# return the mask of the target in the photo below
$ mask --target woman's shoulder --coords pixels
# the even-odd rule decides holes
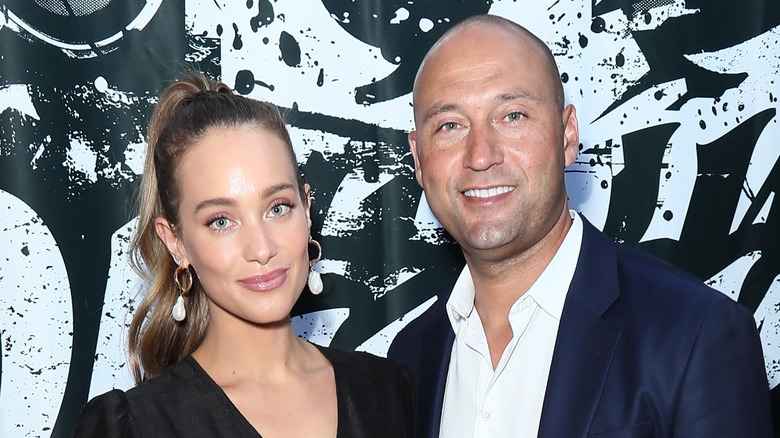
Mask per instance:
[[[77,438],[86,437],[129,437],[136,436],[128,399],[125,391],[114,389],[90,400],[82,410],[76,424],[73,436]]]
[[[185,359],[178,363],[169,367],[162,375],[149,379],[129,390],[114,389],[93,398],[83,408],[77,421],[74,436],[79,437],[103,436],[114,437],[137,436],[137,427],[134,422],[134,418],[143,418],[150,421],[150,414],[158,413],[162,410],[175,408],[177,401],[185,400],[200,392],[198,385],[194,384],[196,372],[189,360]]]

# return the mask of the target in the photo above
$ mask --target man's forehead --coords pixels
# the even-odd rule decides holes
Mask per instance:
[[[413,91],[414,110],[416,122],[421,115],[418,110],[425,111],[429,108],[419,108],[421,97],[436,88],[442,78],[446,76],[457,79],[460,73],[464,79],[475,79],[481,74],[487,76],[492,71],[497,72],[505,68],[507,64],[518,64],[513,68],[520,75],[536,70],[539,78],[544,80],[554,94],[555,84],[546,82],[557,80],[557,70],[546,55],[547,49],[542,42],[518,29],[495,23],[474,23],[444,37],[435,44],[424,59],[416,75]],[[533,94],[526,90],[527,95],[537,95],[540,90],[534,90]]]
[[[476,60],[486,65],[492,62],[497,64],[522,58],[532,61],[529,57],[538,57],[537,61],[544,62],[543,54],[530,38],[517,30],[489,23],[477,23],[461,29],[451,35],[447,35],[436,43],[424,58],[417,72],[414,84],[415,88],[419,85],[420,79],[434,71],[446,70],[450,73],[457,69],[467,70],[476,67],[469,64]],[[497,55],[491,62],[490,58],[492,54]]]
[[[421,67],[424,67],[428,59],[435,59],[440,56],[455,55],[459,51],[472,49],[478,51],[482,49],[487,45],[493,45],[524,50],[537,44],[528,35],[517,29],[493,23],[475,23],[459,29],[451,34],[446,35],[434,44],[424,59]]]

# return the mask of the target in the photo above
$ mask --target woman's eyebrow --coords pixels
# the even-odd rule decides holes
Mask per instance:
[[[233,198],[221,197],[217,198],[209,199],[199,202],[195,208],[196,213],[202,209],[211,206],[233,206],[237,203]]]

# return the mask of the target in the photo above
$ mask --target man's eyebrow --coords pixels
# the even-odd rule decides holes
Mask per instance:
[[[538,103],[542,101],[539,97],[525,90],[519,90],[500,94],[491,99],[495,102],[504,102],[516,100],[526,100]],[[438,115],[459,108],[459,106],[455,104],[445,104],[440,106],[432,108],[426,113],[423,119],[423,124],[427,124],[432,119]]]
[[[457,105],[451,104],[446,104],[431,109],[426,113],[422,124],[426,124],[432,119],[438,115],[446,112],[451,111],[457,108]]]
[[[493,100],[497,102],[503,102],[515,100],[529,100],[536,103],[541,102],[541,99],[537,96],[525,90],[519,90],[497,95]]]

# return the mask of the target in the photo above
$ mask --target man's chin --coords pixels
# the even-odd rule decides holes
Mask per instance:
[[[457,240],[462,246],[466,246],[477,251],[488,251],[502,248],[514,240],[514,234],[507,226],[502,227],[483,225],[479,227],[474,227],[462,236],[462,240]]]

